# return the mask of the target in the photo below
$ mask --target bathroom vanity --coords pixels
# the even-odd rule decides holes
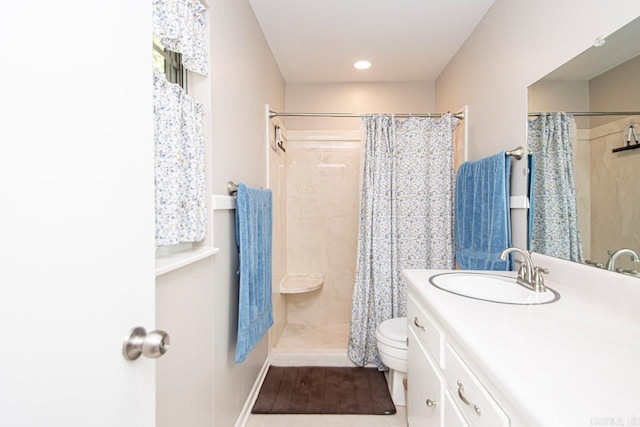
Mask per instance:
[[[613,425],[618,426],[640,426],[640,358],[640,280],[594,268],[535,254],[536,264],[550,269],[546,284],[560,294],[560,298],[550,303],[534,305],[513,305],[470,298],[444,291],[432,285],[428,279],[444,271],[430,270],[405,270],[403,274],[409,286],[407,313],[408,323],[408,383],[407,406],[409,427],[437,426],[441,427],[476,426],[485,427],[532,427]]]

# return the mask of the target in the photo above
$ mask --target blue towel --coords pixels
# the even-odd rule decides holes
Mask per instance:
[[[241,363],[273,324],[272,293],[272,196],[271,191],[251,188],[243,184],[238,184],[237,189],[236,214],[236,238],[238,246],[240,262],[239,306],[238,313],[238,332],[235,357],[235,363]]]
[[[455,208],[455,234],[456,260],[460,268],[474,270],[511,270],[511,259],[503,261],[499,259],[500,252],[511,245],[511,231],[509,206],[510,158],[505,151],[481,160],[463,163],[458,170],[456,181]]]
[[[529,202],[528,223],[528,227],[527,246],[530,250],[532,246],[532,240],[534,220],[535,196],[535,188],[534,184],[535,180],[535,172],[536,162],[535,155],[529,153],[528,158],[528,168],[529,172],[528,177],[528,190]]]

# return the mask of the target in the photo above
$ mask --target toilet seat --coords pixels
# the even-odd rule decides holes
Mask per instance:
[[[407,347],[406,341],[407,339],[407,317],[396,318],[390,319],[381,323],[376,330],[376,338],[378,342],[393,348],[406,351]]]

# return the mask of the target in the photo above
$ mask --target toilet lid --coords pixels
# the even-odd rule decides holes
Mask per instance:
[[[403,344],[403,346],[406,346],[407,332],[407,318],[405,317],[396,318],[390,319],[381,323],[378,328],[378,333],[383,337],[389,340],[395,341]]]

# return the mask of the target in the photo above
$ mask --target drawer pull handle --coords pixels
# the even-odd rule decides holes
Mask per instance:
[[[420,323],[417,317],[415,317],[413,322],[416,327],[420,329],[424,332],[425,331],[425,327],[422,325]]]
[[[426,402],[425,402],[428,407],[434,407],[438,405],[438,402],[434,400],[428,399],[427,398]]]
[[[475,412],[477,415],[481,415],[481,408],[475,404],[471,403],[466,397],[464,394],[465,389],[461,380],[457,380],[458,390],[458,395],[461,400],[467,405],[473,408]]]

